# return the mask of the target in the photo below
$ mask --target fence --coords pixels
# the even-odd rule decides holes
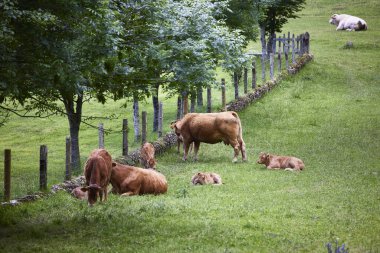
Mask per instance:
[[[289,54],[293,65],[296,60],[296,56],[301,56],[310,51],[309,44],[310,36],[307,32],[296,37],[288,32],[288,36],[277,37],[273,38],[273,46],[271,52],[268,57],[267,52],[257,53],[253,53],[260,61],[262,79],[263,83],[266,81],[266,73],[269,72],[271,81],[273,80],[276,72],[275,63],[275,54],[277,57],[277,73],[283,72],[283,61],[285,60],[286,71],[290,71]],[[239,82],[243,79],[243,91],[245,95],[249,92],[248,85],[248,74],[251,73],[251,90],[257,89],[257,75],[259,68],[255,59],[252,63],[251,71],[245,68],[242,70],[242,74],[237,72],[234,73],[233,78],[234,92],[235,100],[239,98]],[[3,200],[9,202],[11,194],[11,149],[4,149],[4,193]],[[44,145],[40,145],[40,162],[39,167],[40,169],[39,190],[47,190],[48,151],[48,147]],[[203,102],[202,93],[198,94],[197,99],[193,98],[191,102],[191,107],[189,111],[188,94],[185,93],[178,97],[177,110],[177,120],[187,113],[194,111],[194,104],[196,100],[200,105],[201,96]],[[129,132],[128,123],[128,119],[122,119],[122,141],[121,145],[123,157],[130,155],[129,150],[128,136]],[[70,137],[66,137],[65,176],[65,180],[70,180],[72,176],[70,141]],[[158,125],[157,137],[163,137],[163,123],[164,116],[163,107],[163,102],[159,102]],[[226,81],[222,77],[219,89],[221,90],[221,111],[227,111],[226,96]],[[147,112],[143,110],[142,114],[141,127],[142,131],[141,136],[141,143],[147,142]],[[98,124],[98,148],[104,148],[104,123]],[[207,101],[206,112],[212,112],[212,90],[210,86],[207,89]],[[163,138],[177,138],[174,134],[173,136],[166,136]],[[172,144],[177,140],[167,140]],[[266,65],[269,61],[269,67]]]

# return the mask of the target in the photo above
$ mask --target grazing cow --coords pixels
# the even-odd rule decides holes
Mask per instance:
[[[184,147],[184,153],[183,160],[186,160],[190,144],[194,142],[194,159],[197,160],[197,155],[199,148],[201,142],[212,144],[222,142],[227,145],[231,145],[234,149],[234,155],[233,162],[237,162],[237,157],[240,150],[241,152],[243,161],[246,161],[246,155],[245,144],[243,140],[241,123],[237,113],[232,111],[227,112],[213,113],[187,113],[184,118],[174,123],[175,133],[182,138]]]
[[[333,14],[330,19],[329,22],[330,24],[335,25],[337,26],[336,30],[343,30],[352,31],[367,30],[367,28],[368,28],[366,23],[363,19],[353,16],[345,14]]]
[[[84,171],[84,175],[86,179],[86,187],[81,188],[82,191],[88,191],[88,202],[91,207],[97,200],[98,193],[101,201],[107,201],[107,187],[109,183],[111,175],[112,167],[112,158],[110,154],[104,149],[95,149],[90,155],[85,165]]]
[[[154,170],[150,169],[144,169],[132,166],[117,163],[113,163],[112,173],[110,181],[113,187],[112,192],[124,196],[138,195],[147,194],[153,194],[157,195],[166,192],[168,187],[166,179],[164,175]]]
[[[155,149],[153,145],[150,143],[145,143],[142,147],[140,151],[140,162],[143,167],[147,169],[149,168],[156,169],[156,161],[154,157],[155,153]]]
[[[285,156],[279,156],[267,153],[260,153],[259,158],[260,159],[256,162],[259,164],[263,164],[265,165],[267,169],[283,169],[293,171],[299,171],[304,169],[305,167],[303,161],[295,157]]]
[[[177,152],[180,153],[180,144],[183,143],[183,139],[182,136],[178,135],[177,136]],[[171,123],[170,128],[174,130],[175,132],[175,123],[178,121],[174,121],[172,122]],[[189,154],[192,151],[193,147],[193,143],[192,142],[189,148]]]
[[[196,185],[198,184],[202,185],[209,184],[221,185],[222,183],[222,181],[221,176],[215,173],[202,172],[198,172],[193,176],[191,180],[192,184]]]
[[[78,199],[83,200],[88,198],[87,193],[87,191],[83,191],[81,186],[74,188],[71,192],[71,193],[74,197]]]

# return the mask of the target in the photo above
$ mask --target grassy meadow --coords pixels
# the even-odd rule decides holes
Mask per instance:
[[[158,157],[158,170],[166,176],[169,186],[168,194],[157,196],[139,196],[124,198],[112,195],[106,203],[97,204],[92,208],[62,192],[35,202],[13,207],[0,207],[0,252],[259,252],[327,252],[326,243],[338,241],[340,245],[344,243],[351,252],[380,252],[380,28],[374,26],[380,22],[380,3],[375,0],[361,2],[350,0],[335,1],[319,0],[307,0],[306,8],[300,13],[300,18],[289,22],[282,31],[298,34],[308,31],[311,36],[310,49],[315,59],[296,75],[285,79],[265,97],[239,113],[243,127],[243,135],[247,148],[248,162],[232,164],[233,148],[218,144],[201,144],[198,162],[181,160],[175,148]],[[69,134],[67,118],[36,119],[12,117],[8,124],[0,128],[0,149],[12,148],[12,198],[38,189],[39,144],[47,144],[49,149],[49,185],[63,181],[65,136]],[[121,155],[121,124],[124,117],[129,119],[132,133],[132,105],[122,108],[124,101],[110,102],[103,105],[93,102],[84,107],[84,113],[104,117],[114,112],[119,119],[102,121],[113,132],[105,136],[105,146],[114,157]],[[260,151],[297,156],[305,162],[306,168],[304,172],[270,171],[256,163]],[[368,22],[369,30],[364,32],[338,32],[327,22],[332,13],[346,13],[362,17]],[[220,186],[191,186],[190,177],[198,171],[212,171],[221,174],[224,184]],[[81,155],[83,162],[91,150],[97,147],[97,130],[83,125],[80,132]],[[165,131],[169,131],[169,122],[175,118],[176,98],[166,98],[165,94],[160,94],[165,108]],[[233,100],[233,89],[230,77],[218,74],[229,82],[228,98]],[[215,89],[213,100],[214,110],[220,105],[219,91]],[[140,106],[148,111],[148,122],[152,112],[150,100]],[[130,134],[131,151],[139,146]],[[156,134],[152,133],[150,124],[148,140],[156,140]],[[258,51],[261,45],[253,43],[250,49]],[[353,42],[353,48],[345,49],[347,41]],[[3,176],[0,172],[0,185],[3,189]]]

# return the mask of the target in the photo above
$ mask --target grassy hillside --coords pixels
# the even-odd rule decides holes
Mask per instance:
[[[158,158],[158,169],[168,178],[169,190],[166,195],[123,198],[111,196],[108,202],[89,209],[86,203],[75,200],[66,193],[60,193],[43,200],[17,207],[0,207],[0,252],[79,252],[83,251],[116,252],[327,252],[325,244],[337,240],[349,247],[350,252],[376,252],[380,250],[380,98],[380,28],[374,26],[380,22],[380,4],[374,0],[363,2],[346,0],[335,3],[325,0],[309,1],[297,20],[290,21],[283,30],[297,34],[307,31],[311,34],[311,50],[315,57],[300,73],[285,80],[268,95],[239,114],[243,125],[243,134],[247,148],[248,162],[232,164],[232,148],[219,144],[211,145],[201,144],[198,162],[182,162],[174,148]],[[67,134],[67,119],[36,120],[15,118],[5,127],[0,129],[1,148],[10,147],[13,151],[15,173],[19,175],[16,187],[32,191],[36,189],[38,181],[32,189],[22,183],[24,177],[37,178],[39,144],[47,144],[50,148],[49,164],[58,179],[64,172],[64,139]],[[300,173],[267,170],[255,163],[260,151],[296,156],[303,159],[307,169]],[[368,22],[369,30],[365,32],[338,32],[327,22],[331,13],[348,13],[362,17]],[[101,116],[111,111],[121,116],[118,120],[103,123],[119,130],[122,116],[131,114],[131,109],[120,109],[121,101],[103,106],[94,103],[86,107],[86,112],[98,112]],[[190,185],[191,176],[198,171],[213,171],[221,175],[225,183],[221,186],[194,187]],[[81,130],[82,159],[97,145],[97,130],[83,126]],[[106,136],[106,146],[114,156],[120,155],[121,135],[114,133]],[[174,115],[175,108],[174,100],[167,100],[168,115]],[[349,40],[355,45],[350,50],[343,47]],[[165,116],[166,126],[172,118]]]

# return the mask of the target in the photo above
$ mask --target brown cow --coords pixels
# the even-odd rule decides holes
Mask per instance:
[[[184,147],[184,153],[183,160],[187,159],[188,150],[191,143],[194,143],[194,159],[197,160],[197,155],[199,148],[201,142],[212,144],[222,142],[227,145],[231,145],[234,149],[234,155],[233,162],[237,162],[237,158],[240,149],[243,161],[247,160],[246,155],[245,144],[243,140],[241,123],[237,113],[232,111],[227,112],[213,113],[187,113],[184,118],[174,123],[175,134],[183,139]]]
[[[85,165],[84,171],[84,175],[86,179],[86,187],[82,187],[81,191],[88,191],[88,202],[91,207],[97,200],[98,193],[101,201],[107,201],[107,187],[109,183],[111,175],[112,167],[112,158],[110,154],[104,149],[97,149],[92,151]]]
[[[177,152],[180,153],[180,144],[183,143],[183,139],[182,136],[178,135],[177,136]],[[175,122],[176,124],[178,120],[176,121],[171,122],[170,128],[174,130],[175,132]],[[191,143],[189,148],[189,152],[190,154],[193,148],[193,143]]]
[[[156,161],[154,157],[155,153],[155,149],[153,145],[150,143],[144,143],[140,151],[140,162],[143,167],[147,169],[149,168],[156,169]]]
[[[215,173],[202,172],[198,172],[192,177],[191,182],[195,185],[199,184],[201,185],[210,184],[221,185],[222,183],[222,181],[221,176]]]
[[[299,171],[304,169],[305,167],[303,161],[298,158],[294,157],[286,156],[279,156],[267,153],[260,152],[259,159],[256,163],[263,164],[268,168],[266,169],[283,169],[293,171],[295,170]]]
[[[126,196],[148,194],[153,194],[157,195],[166,192],[168,187],[167,182],[165,176],[158,172],[154,170],[150,169],[144,169],[132,166],[117,163],[113,163],[112,173],[110,181],[113,187],[112,192]]]

